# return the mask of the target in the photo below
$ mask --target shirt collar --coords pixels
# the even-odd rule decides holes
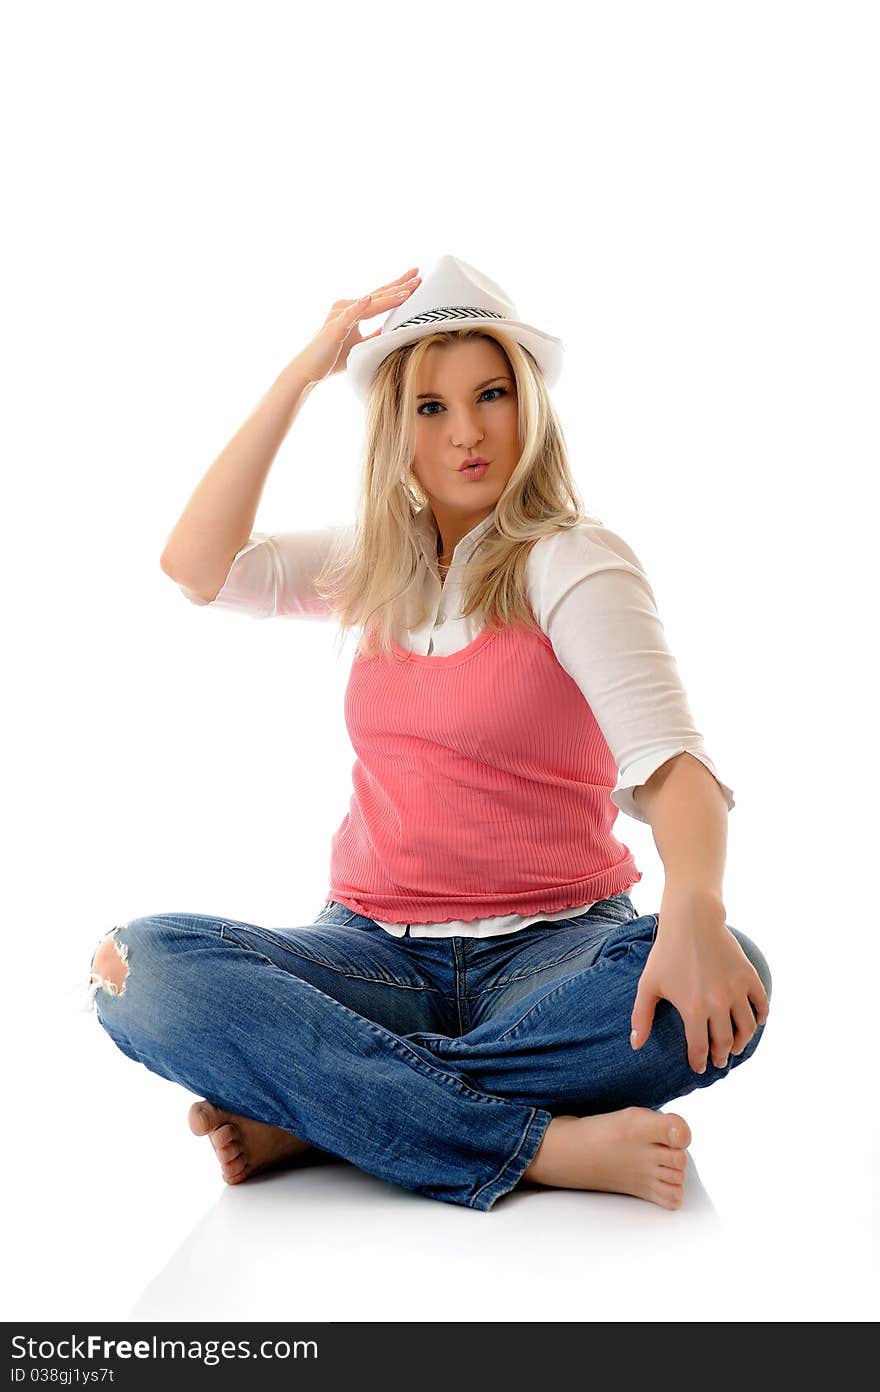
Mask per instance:
[[[461,538],[454,549],[450,567],[468,559],[485,533],[491,529],[495,521],[495,510],[491,513]],[[415,515],[416,529],[421,541],[424,554],[435,565],[437,557],[436,545],[437,529],[429,503]]]

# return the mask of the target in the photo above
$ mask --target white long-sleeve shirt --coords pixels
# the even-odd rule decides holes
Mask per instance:
[[[701,761],[718,781],[730,810],[735,805],[731,788],[722,782],[694,724],[674,656],[669,649],[652,590],[638,557],[618,534],[600,524],[586,521],[541,539],[531,547],[527,561],[527,587],[535,619],[552,644],[557,660],[582,691],[618,765],[619,775],[610,798],[621,811],[641,822],[647,821],[633,797],[633,790],[647,782],[655,770],[677,753],[688,752]],[[353,528],[326,527],[307,531],[268,534],[255,531],[234,558],[224,584],[210,606],[236,610],[257,618],[333,619],[333,612],[312,585],[338,535]],[[491,514],[458,541],[444,582],[437,570],[436,529],[428,507],[416,519],[424,561],[423,585],[428,617],[419,628],[396,636],[401,645],[424,656],[453,654],[474,640],[482,627],[479,614],[462,617],[460,610],[468,558],[495,518]],[[516,931],[534,922],[574,917],[592,907],[586,904],[554,913],[409,925],[411,937],[491,936]],[[392,936],[404,936],[407,924],[381,923]],[[194,604],[205,602],[182,585],[182,591]]]

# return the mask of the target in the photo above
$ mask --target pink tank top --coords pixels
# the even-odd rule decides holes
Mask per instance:
[[[496,632],[486,627],[463,649],[445,656],[416,655],[395,643],[396,657],[355,655],[345,695],[345,722],[356,754],[350,809],[332,838],[329,897],[362,915],[390,922],[436,922],[549,912],[602,899],[630,888],[642,878],[629,848],[612,834],[618,810],[609,795],[617,780],[617,764],[580,688],[559,663],[547,636],[519,625]]]

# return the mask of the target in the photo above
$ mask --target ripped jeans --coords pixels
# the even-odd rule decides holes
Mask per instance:
[[[381,1179],[435,1199],[485,1211],[514,1187],[533,1159],[553,1116],[594,1114],[636,1105],[654,1109],[715,1082],[753,1055],[763,1031],[760,1026],[742,1052],[717,1069],[710,1056],[703,1075],[691,1070],[682,1018],[668,1000],[658,1002],[649,1040],[636,1052],[630,1046],[630,1020],[639,980],[657,933],[658,914],[638,915],[627,893],[620,892],[575,918],[541,921],[517,932],[486,938],[399,938],[331,899],[307,926],[274,929],[200,914],[168,913],[137,918],[112,930],[127,971],[120,990],[95,982],[91,989],[99,1022],[125,1055],[226,1110],[277,1126]],[[770,993],[768,964],[752,940],[728,925]]]

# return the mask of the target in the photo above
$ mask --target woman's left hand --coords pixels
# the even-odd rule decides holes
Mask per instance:
[[[640,979],[631,1021],[633,1049],[641,1048],[651,1033],[656,1004],[661,998],[670,1001],[681,1015],[685,1028],[690,1066],[696,1073],[704,1073],[710,1053],[715,1067],[725,1068],[730,1054],[739,1055],[769,1015],[769,999],[757,972],[726,924],[724,907],[719,897],[699,892],[666,889],[663,896],[657,934]]]

